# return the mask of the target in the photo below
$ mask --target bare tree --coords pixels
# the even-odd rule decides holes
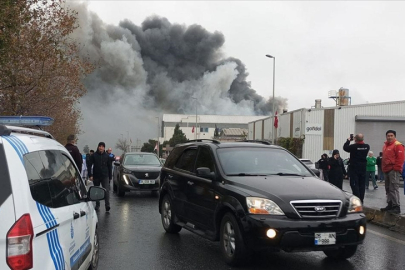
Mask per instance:
[[[118,149],[123,150],[121,151],[126,152],[130,151],[130,145],[127,140],[123,139],[118,139],[118,142],[117,142],[115,147]]]

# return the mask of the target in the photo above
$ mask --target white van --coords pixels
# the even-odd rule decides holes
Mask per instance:
[[[99,252],[97,228],[98,219],[91,201],[104,199],[105,191],[102,187],[91,187],[87,189],[73,160],[66,148],[55,140],[49,133],[39,130],[4,125],[0,124],[0,262],[0,269],[97,269]]]

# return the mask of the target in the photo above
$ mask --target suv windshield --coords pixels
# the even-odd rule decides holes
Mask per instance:
[[[150,165],[159,166],[162,164],[161,163],[157,157],[153,155],[135,154],[130,154],[132,155],[127,155],[125,158],[124,165]]]
[[[287,152],[281,149],[257,148],[252,148],[242,147],[240,148],[226,148],[218,149],[217,151],[219,159],[225,174],[230,175],[289,175],[312,176],[312,175],[296,158]]]

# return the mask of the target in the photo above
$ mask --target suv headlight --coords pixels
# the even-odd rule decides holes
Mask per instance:
[[[363,212],[363,208],[361,202],[361,200],[356,196],[352,196],[350,199],[350,205],[349,203],[348,213],[354,213]]]
[[[254,214],[261,214],[280,215],[284,215],[284,213],[277,204],[270,200],[262,198],[256,197],[247,197],[246,200],[249,213]]]

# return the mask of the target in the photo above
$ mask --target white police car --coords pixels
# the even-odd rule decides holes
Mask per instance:
[[[105,191],[102,187],[91,187],[87,189],[74,162],[66,148],[55,140],[50,134],[44,131],[19,127],[2,125],[0,116],[0,249],[0,269],[96,269],[98,264],[98,242],[97,225],[98,219],[91,201],[104,199]],[[30,119],[31,125],[53,120],[40,117]],[[7,118],[9,123],[13,124],[13,118]]]

